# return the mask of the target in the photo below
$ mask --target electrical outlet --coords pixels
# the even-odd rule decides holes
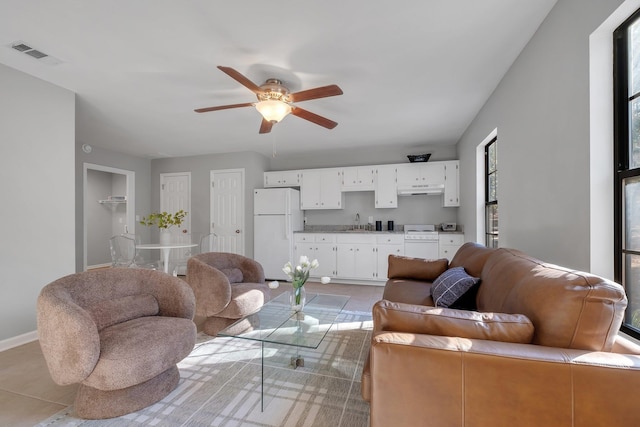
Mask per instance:
[[[369,224],[373,224],[374,220],[373,221],[373,216],[368,216],[368,222]]]

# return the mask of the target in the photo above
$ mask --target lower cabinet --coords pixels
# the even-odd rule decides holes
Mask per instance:
[[[464,243],[464,234],[456,234],[440,233],[439,236],[439,258],[447,258],[450,262],[453,257],[457,251]]]
[[[327,276],[332,278],[350,280],[361,280],[383,282],[387,280],[389,255],[404,256],[404,234],[392,234],[322,233],[295,233],[295,251],[296,259],[291,261],[296,265],[301,255],[306,255],[310,260],[317,259],[320,267],[311,271],[310,276],[316,278]],[[439,237],[439,257],[451,260],[459,248],[464,242],[464,234],[442,233]]]
[[[328,234],[312,233],[295,233],[295,248],[296,260],[292,260],[296,265],[301,256],[307,256],[310,260],[317,259],[319,264],[318,268],[311,270],[310,277],[320,277],[327,276],[332,278],[336,277],[336,263],[337,259],[336,255],[335,234],[327,233]]]
[[[338,234],[336,238],[337,256],[337,277],[348,279],[376,280],[377,266],[377,259],[375,255],[375,235],[370,235]]]
[[[376,280],[386,280],[388,271],[388,259],[389,255],[404,256],[404,235],[398,235],[382,236],[378,235],[376,238],[376,255],[377,261],[376,276]]]

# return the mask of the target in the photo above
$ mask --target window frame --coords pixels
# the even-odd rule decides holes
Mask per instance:
[[[491,228],[489,226],[490,210],[494,207],[498,210],[497,185],[496,186],[496,194],[495,199],[491,200],[490,197],[490,176],[494,176],[497,177],[498,170],[497,163],[497,151],[496,152],[495,168],[490,171],[489,156],[489,152],[491,145],[497,150],[497,135],[484,146],[484,161],[485,171],[484,175],[485,193],[485,206],[484,210],[485,220],[485,246],[490,247],[498,247],[489,243],[495,240],[499,244],[499,232],[490,232]]]
[[[625,254],[637,255],[637,251],[625,249],[626,234],[624,225],[625,219],[625,208],[624,185],[626,180],[631,178],[640,177],[640,167],[630,168],[631,123],[629,118],[631,101],[640,97],[640,91],[629,96],[630,79],[629,64],[630,60],[628,31],[633,24],[640,19],[640,9],[635,12],[616,29],[613,34],[613,45],[614,117],[614,162],[613,166],[614,170],[614,280],[626,289],[625,278]],[[636,338],[640,339],[640,329],[631,327],[624,318],[621,331]],[[640,292],[640,285],[637,291]]]

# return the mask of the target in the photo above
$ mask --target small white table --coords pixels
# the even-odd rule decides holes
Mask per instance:
[[[158,249],[162,251],[164,270],[165,273],[169,273],[169,257],[171,249],[176,249],[196,247],[200,245],[193,243],[181,243],[163,244],[155,243],[153,244],[139,244],[135,246],[139,249]]]

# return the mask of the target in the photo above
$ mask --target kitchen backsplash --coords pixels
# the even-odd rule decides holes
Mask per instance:
[[[375,201],[373,192],[353,192],[345,194],[344,210],[305,210],[306,226],[350,226],[355,225],[356,214],[359,214],[361,226],[367,224],[369,215],[373,218],[373,222],[382,221],[386,228],[387,220],[395,221],[395,229],[404,224],[440,224],[444,222],[458,222],[458,208],[442,208],[442,196],[407,196],[398,198],[398,207],[390,209],[377,209],[373,206]]]

